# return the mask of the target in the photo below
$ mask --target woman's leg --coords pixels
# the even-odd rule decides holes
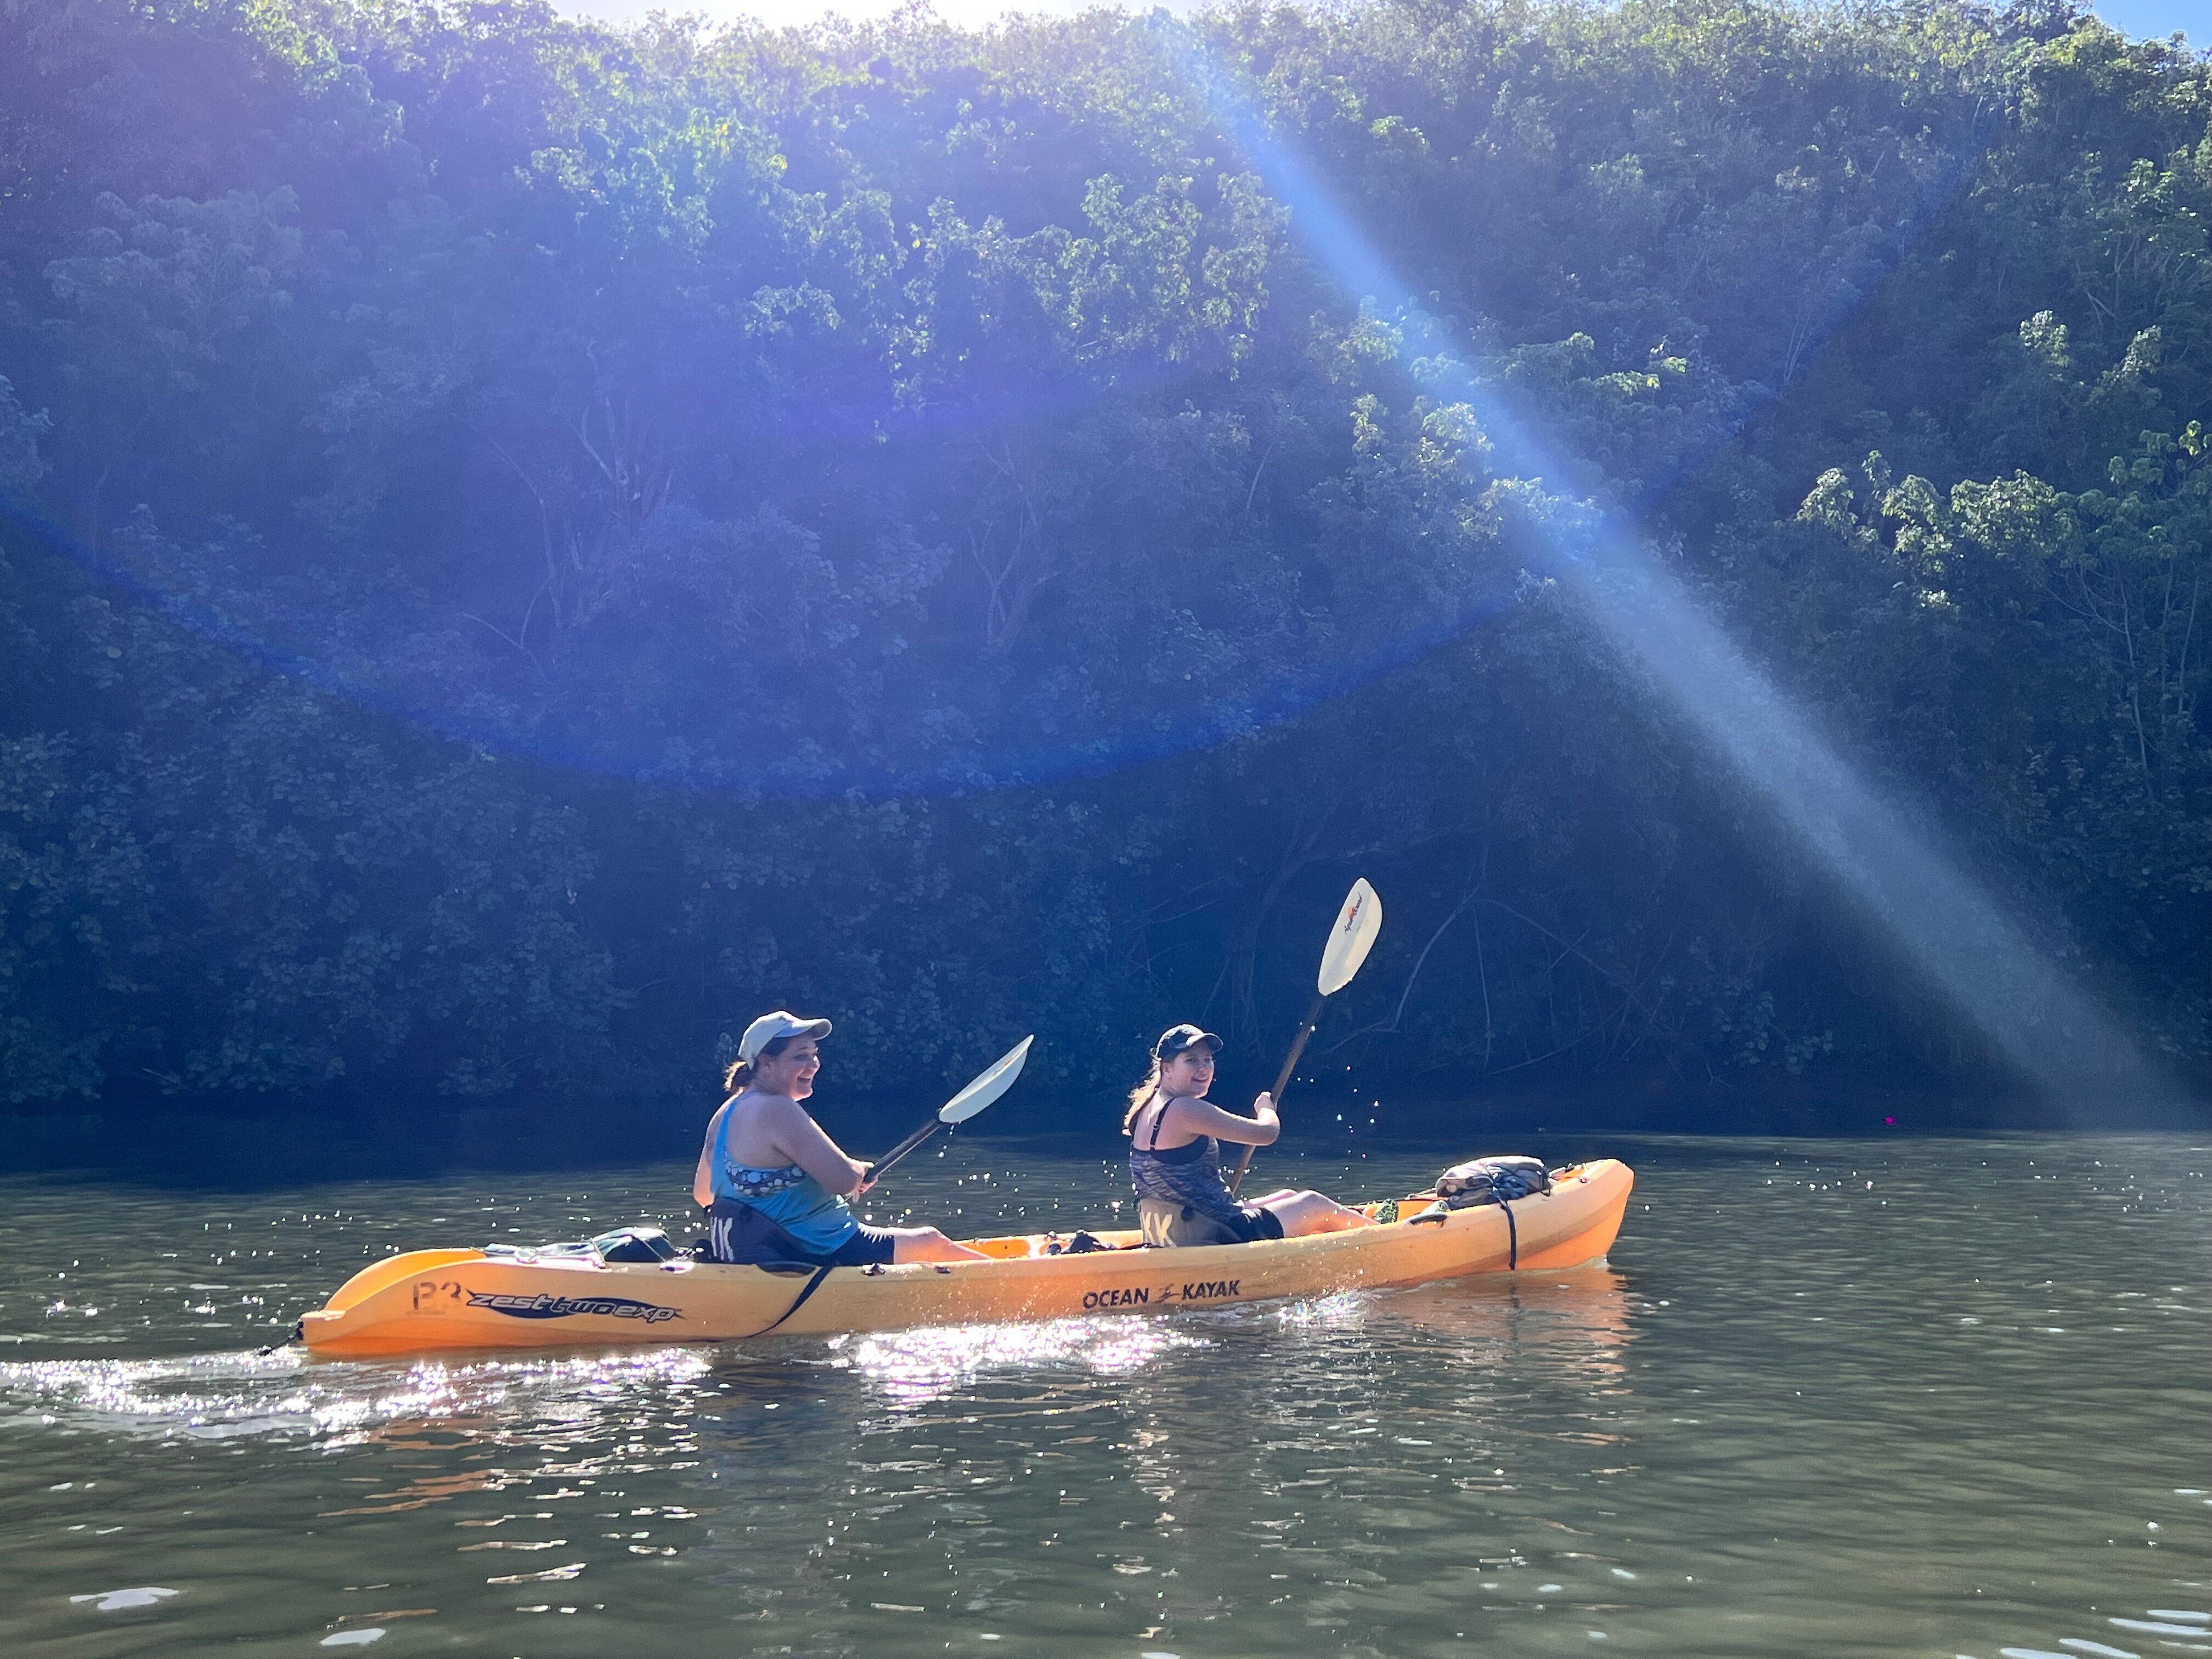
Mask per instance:
[[[1340,1205],[1315,1190],[1294,1191],[1285,1190],[1257,1201],[1280,1220],[1285,1237],[1301,1237],[1370,1226],[1376,1224],[1361,1212]]]
[[[902,1263],[921,1261],[950,1261],[988,1259],[983,1253],[952,1241],[935,1227],[887,1229],[896,1239],[894,1261]]]

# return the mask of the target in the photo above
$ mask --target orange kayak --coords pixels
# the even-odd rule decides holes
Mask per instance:
[[[1431,1194],[1366,1206],[1382,1225],[1293,1239],[1167,1249],[1143,1247],[1133,1231],[1096,1234],[1109,1249],[1082,1254],[1050,1253],[1057,1234],[967,1240],[987,1261],[862,1267],[733,1266],[696,1261],[611,1261],[577,1246],[562,1251],[435,1249],[403,1253],[362,1270],[301,1322],[301,1338],[313,1354],[337,1358],[474,1350],[708,1341],[1160,1311],[1419,1284],[1485,1273],[1571,1268],[1601,1261],[1619,1231],[1634,1177],[1626,1164],[1607,1158],[1555,1173],[1548,1194],[1449,1212],[1428,1208]]]

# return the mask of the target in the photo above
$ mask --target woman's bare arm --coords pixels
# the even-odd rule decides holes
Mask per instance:
[[[702,1211],[711,1210],[714,1196],[710,1164],[716,1131],[729,1108],[727,1102],[710,1119],[696,1170],[692,1193],[695,1201]]]
[[[766,1121],[779,1155],[800,1167],[833,1193],[844,1195],[860,1191],[866,1165],[845,1154],[797,1103],[778,1099],[767,1108]]]
[[[1164,1127],[1185,1138],[1171,1144],[1182,1145],[1203,1135],[1230,1142],[1262,1146],[1273,1144],[1279,1135],[1279,1123],[1271,1096],[1263,1092],[1255,1102],[1255,1117],[1249,1118],[1226,1111],[1206,1102],[1180,1096],[1166,1109],[1172,1115]]]

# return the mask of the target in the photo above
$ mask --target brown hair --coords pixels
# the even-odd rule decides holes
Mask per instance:
[[[775,1039],[766,1044],[752,1061],[737,1060],[726,1069],[724,1079],[725,1095],[733,1096],[752,1082],[758,1061],[763,1059],[779,1057],[797,1036],[805,1033],[791,1033]]]
[[[1147,1074],[1131,1091],[1121,1129],[1125,1136],[1133,1135],[1134,1121],[1138,1114],[1151,1099],[1158,1088],[1163,1073],[1163,1063],[1156,1055],[1152,1060]]]

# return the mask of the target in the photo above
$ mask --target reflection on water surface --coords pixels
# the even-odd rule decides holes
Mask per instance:
[[[672,1213],[684,1169],[520,1186],[515,1176],[200,1198],[19,1179],[5,1184],[0,1278],[0,1644],[55,1656],[337,1647],[598,1656],[639,1642],[727,1654],[1366,1655],[1463,1652],[2212,1654],[2212,1440],[2205,1424],[2212,1154],[2185,1139],[1863,1143],[1668,1142],[1538,1148],[1554,1158],[1617,1149],[1639,1168],[1638,1194],[1609,1269],[1180,1313],[611,1353],[332,1364],[262,1349],[361,1262],[402,1243],[544,1240]],[[978,1231],[1048,1208],[1086,1214],[1118,1193],[1096,1158],[1024,1154],[1017,1184],[1005,1148],[965,1142],[913,1171],[900,1196]],[[1407,1188],[1444,1159],[1377,1156],[1279,1173],[1359,1196]]]

